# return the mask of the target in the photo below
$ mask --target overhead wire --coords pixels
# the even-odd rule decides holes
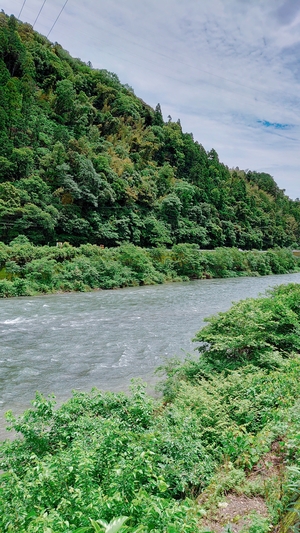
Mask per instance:
[[[256,87],[252,87],[248,85],[242,83],[228,78],[204,69],[199,68],[198,66],[189,64],[173,56],[172,57],[164,53],[154,50],[149,47],[136,42],[123,36],[122,35],[122,40],[125,40],[130,43],[139,48],[142,48],[167,59],[183,65],[208,75],[238,86],[245,88],[254,93],[263,95],[267,98],[267,102],[270,103],[270,93]],[[202,83],[207,83],[219,89],[229,92],[234,93],[230,88],[222,86],[223,87],[218,86],[208,81]],[[116,38],[121,36],[107,29],[102,27],[102,30],[109,33],[109,35],[114,35]],[[282,106],[275,103],[271,103],[272,107],[282,110]],[[165,74],[161,74],[161,75],[182,83],[187,84],[187,83],[181,80],[176,80]],[[253,101],[252,97],[245,94],[241,95],[247,99]],[[121,59],[132,63],[134,62],[127,59]],[[296,140],[290,137],[283,136],[292,140]],[[289,93],[285,92],[285,99],[288,94]],[[273,133],[282,136],[276,132],[271,132]],[[155,70],[144,67],[155,72]],[[291,95],[291,97],[295,98],[295,95]],[[110,52],[105,52],[111,55]],[[256,101],[262,101],[261,99]],[[128,33],[126,29],[124,30]],[[116,46],[115,44],[112,46]]]
[[[242,83],[214,73],[208,70],[202,69],[195,65],[188,64],[181,60],[158,51],[127,38],[122,35],[121,39],[126,41],[130,43],[139,48],[142,48],[167,59],[178,63],[190,68],[194,69],[200,72],[227,82],[247,89],[252,92],[256,94],[262,94],[267,98],[267,102],[270,103],[270,93],[256,87],[252,87],[248,85]],[[228,91],[233,93],[233,91],[227,87],[222,86],[218,86],[208,81],[202,83],[207,83],[214,86],[219,89]],[[102,27],[101,26],[102,30],[114,36],[119,38],[121,36],[108,29]],[[161,74],[161,75],[182,83],[187,84],[186,82],[171,77],[165,74]],[[272,103],[272,106],[282,110],[282,106]],[[252,97],[245,94],[241,95],[245,98],[251,99],[253,101]],[[133,64],[135,64],[134,62],[124,58],[119,58]],[[106,51],[106,53],[116,58],[115,54]],[[143,67],[153,71],[157,73],[158,72],[147,67]],[[107,41],[102,40],[103,43],[107,44]],[[113,47],[118,48],[115,44],[112,44]],[[285,99],[288,94],[285,91]],[[291,95],[291,97],[295,98],[295,95]],[[156,61],[150,61],[156,64]],[[149,63],[149,59],[145,60]]]
[[[44,7],[47,0],[44,0],[42,5],[34,22],[32,27],[34,28]]]
[[[68,0],[66,0],[64,4],[54,22],[47,35],[47,39],[48,38],[55,26],[60,17],[66,6],[68,2]]]
[[[19,13],[18,18],[19,20],[20,18],[20,17],[24,8],[25,4],[26,4],[26,0],[24,0],[23,3],[23,4]]]
[[[291,137],[278,132],[270,130],[265,130],[267,134],[273,135],[289,140],[296,142],[300,142],[298,141],[300,140],[294,137]],[[186,81],[178,79],[179,78],[174,78],[166,74],[163,74],[159,73],[160,75],[177,82],[187,85],[189,85]],[[227,122],[218,118],[218,123],[221,123],[228,126]],[[148,70],[157,74],[158,72],[148,67],[143,67]],[[121,58],[122,60],[137,65],[134,62],[124,58]],[[253,129],[257,129],[253,124],[253,126],[249,124],[245,127]],[[224,87],[223,87],[221,89],[230,92],[234,92],[229,89]],[[252,101],[252,98],[246,95],[243,95],[243,97]],[[191,108],[190,111],[194,112],[199,113],[199,110]],[[273,104],[273,106],[281,109],[280,107]],[[106,52],[113,56],[115,55],[108,52]],[[220,90],[220,86],[215,88]]]
[[[188,82],[179,78],[175,78],[167,74],[159,72],[156,70],[147,66],[143,65],[143,69],[144,68],[149,71],[182,84],[190,86],[192,85]],[[106,50],[105,53],[113,57],[117,57],[122,60],[132,64],[138,66],[137,62],[120,56]],[[297,139],[280,133],[275,131],[267,130],[267,133],[297,142]],[[202,82],[214,86],[218,90],[226,91],[230,93],[234,93],[233,89],[223,86],[217,86],[209,82]],[[247,94],[243,93],[242,97],[252,101],[253,103],[253,98]],[[272,103],[272,106],[279,109],[282,109],[282,107]],[[146,62],[149,63],[149,61],[157,65],[158,64],[154,61],[147,59]],[[243,86],[251,90],[251,89],[255,91],[255,89],[245,85]],[[256,129],[255,126],[248,125],[249,128]],[[107,44],[107,42],[103,40],[102,41],[98,39],[97,41],[104,42],[102,43]],[[218,122],[226,123],[219,118]],[[112,47],[119,49],[114,43]],[[146,61],[142,58],[138,57],[139,60]],[[262,94],[267,95],[262,91],[258,91]],[[170,59],[169,56],[165,56]],[[262,100],[256,100],[262,102]],[[267,103],[270,103],[269,99]],[[190,66],[189,64],[185,66]],[[194,111],[198,112],[197,110]]]

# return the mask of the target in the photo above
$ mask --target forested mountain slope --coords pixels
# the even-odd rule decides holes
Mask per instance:
[[[7,243],[20,234],[24,234],[35,244],[53,244],[57,241],[67,241],[74,245],[92,243],[113,246],[127,242],[147,247],[180,243],[196,243],[202,248],[213,248],[217,246],[236,246],[247,249],[294,245],[299,242],[300,205],[283,194],[269,174],[229,170],[219,159],[215,149],[208,152],[188,133],[183,133],[180,122],[164,121],[159,104],[154,110],[135,95],[131,88],[121,84],[116,75],[103,70],[96,70],[78,59],[74,59],[57,43],[53,44],[44,37],[33,31],[32,27],[2,13],[0,17],[0,240]]]

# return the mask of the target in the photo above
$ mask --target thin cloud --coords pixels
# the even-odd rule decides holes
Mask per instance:
[[[300,5],[298,0],[287,0],[275,11],[275,15],[278,21],[281,25],[287,25],[293,22],[297,15],[300,11]]]

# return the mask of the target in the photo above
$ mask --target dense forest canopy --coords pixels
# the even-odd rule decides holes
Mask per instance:
[[[76,246],[87,243],[112,246],[130,242],[143,247],[170,246],[180,243],[194,243],[203,248],[214,248],[220,246],[236,246],[244,249],[295,246],[299,241],[300,203],[288,198],[269,174],[229,168],[219,161],[217,152],[213,149],[208,152],[188,133],[183,133],[180,121],[164,121],[160,105],[153,109],[135,95],[131,87],[121,84],[117,76],[105,70],[97,70],[77,59],[72,58],[58,43],[52,43],[32,29],[32,27],[2,13],[0,19],[0,238],[6,244],[22,233],[35,244],[53,244],[57,241],[66,241]]]

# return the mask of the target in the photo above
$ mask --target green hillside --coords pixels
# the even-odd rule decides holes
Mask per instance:
[[[183,133],[180,122],[164,121],[159,103],[155,110],[138,98],[130,87],[121,84],[117,76],[105,70],[97,70],[77,59],[73,59],[62,47],[33,31],[32,27],[2,13],[0,19],[0,238],[6,244],[20,234],[27,236],[34,244],[55,244],[57,240],[76,245],[91,243],[110,247],[129,242],[144,247],[169,246],[180,243],[194,243],[203,248],[222,246],[264,249],[274,246],[284,247],[299,243],[300,204],[289,199],[268,174],[230,169],[220,161],[215,150],[206,151],[201,144],[195,142],[191,133]]]

